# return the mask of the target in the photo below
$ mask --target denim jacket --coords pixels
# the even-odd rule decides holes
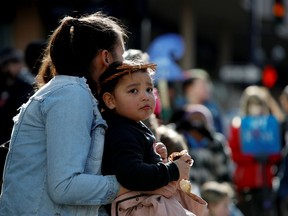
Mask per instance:
[[[86,78],[58,75],[34,94],[27,103],[22,105],[18,115],[14,117],[14,125],[11,137],[11,141],[4,169],[2,192],[0,199],[0,216],[50,215],[69,216],[92,216],[103,215],[98,212],[100,206],[111,202],[115,199],[119,189],[119,185],[115,176],[101,176],[101,165],[104,141],[104,134],[107,126],[97,107],[97,102],[86,83]]]

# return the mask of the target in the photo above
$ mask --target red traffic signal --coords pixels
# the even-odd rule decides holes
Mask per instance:
[[[279,0],[275,0],[273,7],[273,15],[277,18],[283,18],[285,14],[285,8],[283,2]]]
[[[263,70],[262,73],[262,81],[263,85],[269,88],[272,88],[275,84],[278,78],[278,75],[276,69],[271,65],[266,65]]]

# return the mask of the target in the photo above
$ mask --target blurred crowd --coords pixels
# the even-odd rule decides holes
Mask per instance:
[[[181,86],[180,91],[174,92],[175,88],[173,83],[168,83],[169,88],[167,92],[171,101],[171,114],[168,119],[163,119],[163,112],[166,107],[162,108],[161,99],[162,92],[157,87],[157,79],[155,91],[157,98],[157,104],[154,114],[146,123],[154,133],[157,139],[165,144],[169,155],[173,152],[179,152],[186,149],[194,160],[194,164],[191,169],[190,180],[193,186],[192,190],[207,201],[211,216],[283,216],[288,215],[288,175],[287,168],[288,164],[287,147],[286,143],[288,138],[288,86],[284,88],[281,94],[274,98],[267,87],[256,85],[247,86],[243,91],[235,114],[228,125],[224,125],[223,115],[225,114],[213,96],[213,82],[210,77],[209,72],[199,68],[195,68],[185,72],[185,78],[176,84]],[[17,113],[19,108],[34,91],[34,82],[41,60],[41,56],[46,43],[42,41],[32,41],[22,53],[12,47],[0,49],[0,144],[9,142],[11,132],[13,124],[13,118]],[[144,61],[149,62],[149,56],[140,50],[129,49],[125,54],[126,59],[140,58]],[[1,169],[3,166],[6,152],[1,151]],[[177,101],[172,101],[176,98],[170,95],[180,94]],[[224,127],[228,128],[228,132],[225,132]]]

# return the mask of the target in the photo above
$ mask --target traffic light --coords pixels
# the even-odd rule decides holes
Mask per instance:
[[[284,0],[274,0],[272,11],[273,13],[274,19],[277,25],[282,24],[284,19],[285,13],[285,7],[283,1]]]
[[[263,85],[269,88],[272,88],[276,83],[278,79],[278,74],[276,68],[274,66],[267,64],[269,65],[267,65],[263,68],[262,75],[262,81]]]

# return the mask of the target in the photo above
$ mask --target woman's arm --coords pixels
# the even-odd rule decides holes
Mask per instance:
[[[47,168],[48,187],[51,198],[57,203],[62,204],[77,205],[81,204],[86,205],[96,205],[110,203],[117,196],[120,186],[115,176],[106,176],[84,173],[86,163],[91,143],[91,134],[93,119],[93,106],[91,97],[88,91],[79,86],[71,85],[63,88],[57,94],[49,96],[49,100],[43,111],[46,116],[47,152]],[[95,143],[95,145],[103,145],[103,143]],[[101,163],[101,156],[99,159],[99,167]]]

